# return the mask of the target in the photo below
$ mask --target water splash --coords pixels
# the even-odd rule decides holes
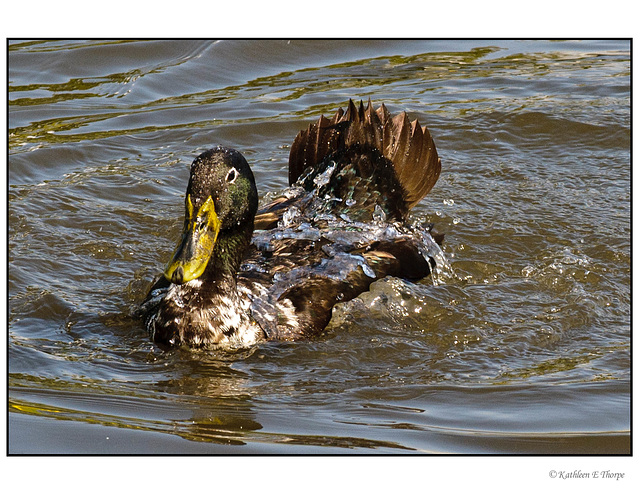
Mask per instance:
[[[372,215],[372,220],[375,222],[385,222],[387,218],[386,214],[380,206],[380,205],[376,204],[375,207],[374,211]]]
[[[433,285],[436,286],[447,283],[446,282],[455,278],[455,273],[452,266],[450,264],[440,246],[435,243],[435,246],[429,251],[428,255],[435,261],[436,266],[432,271],[431,278]]]
[[[281,226],[286,228],[294,224],[296,218],[300,216],[300,210],[294,205],[287,209],[283,215],[281,221]]]
[[[336,168],[336,164],[333,160],[329,166],[327,167],[325,171],[317,175],[313,180],[314,184],[318,190],[323,186],[328,184]]]

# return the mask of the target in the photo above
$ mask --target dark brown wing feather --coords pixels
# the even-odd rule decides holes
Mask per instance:
[[[283,214],[295,200],[295,198],[291,199],[283,196],[275,199],[262,207],[257,213],[254,220],[254,230],[268,230],[276,227]]]

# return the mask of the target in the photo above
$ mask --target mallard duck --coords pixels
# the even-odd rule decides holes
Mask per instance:
[[[151,288],[141,308],[150,337],[160,344],[216,347],[226,349],[247,347],[266,340],[292,340],[316,336],[325,328],[337,303],[349,300],[368,290],[371,283],[388,275],[416,281],[429,275],[435,266],[433,253],[439,249],[428,225],[409,226],[407,213],[434,187],[442,166],[429,131],[403,113],[393,118],[383,104],[377,109],[361,102],[358,108],[350,99],[346,113],[340,108],[330,120],[323,116],[297,135],[289,152],[289,188],[258,210],[258,194],[252,170],[240,152],[220,146],[204,152],[192,162],[185,198],[185,220],[180,242],[158,281]]]

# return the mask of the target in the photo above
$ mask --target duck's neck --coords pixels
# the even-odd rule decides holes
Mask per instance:
[[[230,295],[236,292],[237,278],[238,271],[246,253],[246,251],[250,243],[253,230],[253,221],[249,225],[240,227],[231,231],[221,231],[219,235],[213,252],[206,269],[201,277],[202,281],[222,294]]]

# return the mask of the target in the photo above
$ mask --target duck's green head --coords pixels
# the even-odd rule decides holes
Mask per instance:
[[[180,284],[199,278],[204,272],[221,237],[237,231],[245,232],[252,229],[258,202],[257,191],[252,171],[243,156],[235,150],[221,147],[217,147],[203,153],[195,159],[192,165],[185,200],[185,221],[181,240],[164,272],[164,276],[173,283]]]

